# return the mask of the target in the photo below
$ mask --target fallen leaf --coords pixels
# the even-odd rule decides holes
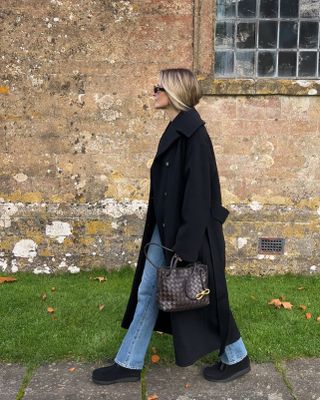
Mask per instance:
[[[42,293],[40,297],[42,299],[40,300],[44,300],[43,301],[47,299],[47,294],[46,293]]]
[[[55,286],[54,288],[53,286],[51,289],[51,292],[55,292],[56,290]]]
[[[316,321],[320,322],[320,317],[319,315],[316,319]]]
[[[190,387],[190,384],[187,383],[183,386],[187,389],[191,388]]]
[[[0,284],[5,283],[11,283],[17,281],[17,279],[13,277],[0,277]]]
[[[155,354],[154,353],[151,357],[152,364],[153,363],[158,363],[160,359],[159,355]]]
[[[304,290],[306,288],[302,287],[298,287],[298,290]]]
[[[306,318],[307,319],[311,319],[312,318],[312,314],[311,313],[307,313],[305,314]]]
[[[106,281],[106,277],[102,276],[97,276],[99,277],[95,277],[94,280],[99,280],[97,281],[102,282]]]
[[[281,299],[273,299],[267,304],[274,305],[275,308],[280,308],[282,304],[283,303],[279,300]]]
[[[298,307],[302,310],[304,311],[308,308],[304,305],[302,304]]]
[[[103,304],[99,304],[99,306],[98,306],[100,311],[102,311],[105,307],[105,305]]]
[[[147,400],[157,400],[160,398],[155,394],[150,394],[152,395],[148,395]]]
[[[293,306],[290,302],[282,302],[282,306],[286,309],[291,310]]]
[[[72,367],[68,369],[69,372],[73,372],[77,369],[74,367]]]
[[[53,313],[55,312],[55,309],[51,307],[48,307],[47,310],[47,312],[52,314]]]

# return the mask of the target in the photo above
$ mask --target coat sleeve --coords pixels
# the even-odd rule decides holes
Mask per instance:
[[[211,160],[209,139],[204,127],[187,139],[185,166],[185,182],[181,213],[181,225],[178,230],[174,247],[174,250],[183,260],[192,262],[197,260],[203,242],[205,231],[209,221],[210,216],[211,198],[211,176],[212,168],[215,164]]]

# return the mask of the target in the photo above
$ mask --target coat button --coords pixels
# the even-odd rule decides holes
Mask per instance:
[[[165,164],[166,168],[167,167],[170,165],[169,161],[166,161]]]
[[[162,223],[162,227],[165,228],[166,224],[164,223]]]

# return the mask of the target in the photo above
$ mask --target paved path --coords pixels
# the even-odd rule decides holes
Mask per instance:
[[[320,358],[315,358],[283,362],[277,369],[273,363],[258,364],[252,363],[252,368],[250,373],[228,384],[208,382],[202,378],[200,368],[195,366],[184,368],[173,366],[169,367],[154,365],[146,370],[145,375],[141,382],[118,384],[107,386],[94,385],[91,381],[91,373],[93,369],[102,365],[68,362],[55,363],[43,366],[34,371],[26,385],[23,400],[146,400],[148,395],[156,394],[159,400],[320,400]],[[23,380],[27,372],[25,367],[11,364],[0,364],[0,400],[16,400],[19,391],[23,384]]]

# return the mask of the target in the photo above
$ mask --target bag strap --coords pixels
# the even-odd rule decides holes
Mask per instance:
[[[148,242],[144,247],[144,254],[146,258],[149,262],[154,268],[158,269],[158,268],[151,260],[148,256],[147,254],[147,250],[149,246],[153,245],[159,247],[163,249],[174,253],[174,251],[174,250],[154,242]],[[170,267],[170,268],[175,267],[180,258],[176,255],[174,254],[174,255],[171,260]]]

